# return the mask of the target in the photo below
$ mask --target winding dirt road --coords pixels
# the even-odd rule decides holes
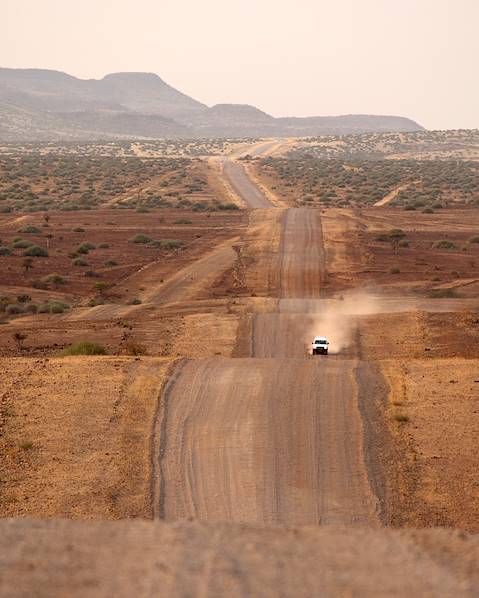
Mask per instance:
[[[320,214],[317,210],[291,209],[284,212],[284,225],[277,264],[280,282],[275,312],[254,314],[250,358],[183,361],[163,396],[161,417],[156,432],[159,442],[154,470],[157,477],[153,499],[157,516],[168,521],[191,517],[203,520],[286,524],[290,525],[330,523],[378,526],[380,522],[378,502],[370,486],[363,451],[363,429],[357,394],[356,361],[337,358],[312,358],[307,351],[307,337],[315,335],[314,322],[319,303],[324,265]],[[240,164],[227,161],[225,173],[251,207],[271,207],[268,201],[247,177]]]

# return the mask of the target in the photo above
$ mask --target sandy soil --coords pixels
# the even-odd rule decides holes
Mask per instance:
[[[161,359],[106,357],[102,358],[71,357],[51,359],[2,359],[1,430],[1,458],[2,462],[1,505],[2,515],[49,517],[92,518],[151,517],[150,474],[151,432],[155,416],[155,411],[170,361]]]

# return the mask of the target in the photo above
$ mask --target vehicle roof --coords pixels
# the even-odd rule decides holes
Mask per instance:
[[[314,341],[312,342],[321,341],[325,341],[329,340],[325,337],[316,336],[315,338],[314,336]]]

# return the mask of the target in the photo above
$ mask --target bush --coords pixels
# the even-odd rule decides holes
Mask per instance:
[[[78,233],[85,232],[85,229],[81,227],[74,227],[72,230],[72,232],[76,232]]]
[[[86,242],[85,242],[78,247],[76,251],[79,254],[88,254],[90,250],[92,250],[96,248],[92,243]]]
[[[455,249],[456,245],[452,242],[448,240],[442,240],[435,242],[433,246],[437,249]]]
[[[19,240],[14,241],[13,246],[14,249],[26,249],[33,246],[34,245],[32,242],[21,239]]]
[[[187,225],[192,224],[192,221],[189,219],[178,219],[174,221],[174,224],[183,225]]]
[[[105,303],[103,299],[98,297],[94,298],[92,298],[88,303],[88,307],[95,307],[99,305],[103,305]]]
[[[111,246],[107,243],[100,243],[98,246],[98,248],[103,249],[107,249]]]
[[[118,265],[118,262],[117,262],[113,260],[109,260],[105,262],[105,266],[108,267],[113,267]]]
[[[141,355],[145,355],[147,351],[145,346],[133,340],[130,340],[125,343],[124,348],[124,352],[128,355],[137,356]]]
[[[38,313],[43,313],[58,314],[62,313],[70,307],[69,305],[59,301],[52,300],[42,304],[38,305]]]
[[[84,259],[79,257],[79,258],[74,259],[72,263],[74,266],[85,267],[89,266],[89,263],[85,260]]]
[[[446,298],[456,298],[460,297],[456,289],[452,288],[449,288],[445,289],[434,289],[429,292],[428,295],[431,298],[435,298],[439,299]]]
[[[42,231],[35,226],[31,225],[29,225],[18,230],[17,232],[21,233],[30,234],[38,234]]]
[[[130,301],[131,306],[132,305],[138,305],[142,303],[142,302],[139,298],[135,298]]]
[[[24,313],[24,308],[22,305],[18,304],[10,304],[6,306],[4,311],[9,315],[16,315]]]
[[[144,234],[138,234],[128,240],[131,242],[139,244],[144,244],[151,243],[152,239],[152,238]]]
[[[400,274],[400,269],[397,267],[395,267],[390,269],[390,274],[395,274],[393,275]]]
[[[88,341],[79,341],[62,350],[60,353],[61,356],[93,355],[107,355],[106,349],[102,346],[96,343]]]
[[[184,242],[180,240],[169,239],[165,239],[160,241],[160,247],[163,249],[171,250],[172,249],[177,249],[181,248],[184,244]]]
[[[7,256],[11,255],[11,252],[9,248],[7,247],[1,246],[0,249],[0,256]]]
[[[36,257],[48,257],[49,255],[48,251],[45,248],[35,245],[26,250],[23,255],[25,256]]]
[[[400,239],[405,237],[407,235],[406,234],[403,230],[398,228],[394,228],[389,231],[389,237],[392,239]]]
[[[52,274],[46,276],[41,279],[41,282],[45,283],[47,285],[51,284],[56,285],[58,286],[67,284],[67,279],[63,277],[56,273],[52,273]]]
[[[227,202],[229,203],[219,203],[217,206],[218,210],[226,211],[230,211],[239,210],[239,206],[231,202]]]
[[[479,235],[478,235],[471,237],[469,240],[470,243],[479,243]]]

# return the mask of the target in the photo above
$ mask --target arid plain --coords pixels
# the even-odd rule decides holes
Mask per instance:
[[[148,595],[148,588],[160,583],[170,594],[217,593],[233,596],[295,594],[393,595],[474,596],[479,590],[479,496],[477,440],[479,433],[479,176],[476,136],[456,133],[448,137],[422,132],[373,138],[214,141],[163,147],[102,148],[2,147],[0,153],[0,251],[1,457],[0,506],[3,545],[15,546],[4,560],[9,572],[0,583],[12,595],[24,595],[48,580],[70,595]],[[66,356],[61,352],[82,340],[97,344],[106,355]],[[313,336],[323,334],[331,340],[330,356],[311,356],[309,348]],[[123,571],[116,581],[105,573],[118,561]],[[25,569],[24,588],[15,588],[15,576]],[[343,143],[349,156],[328,156]]]

